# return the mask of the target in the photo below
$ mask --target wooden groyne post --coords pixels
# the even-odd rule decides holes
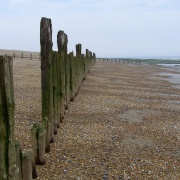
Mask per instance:
[[[14,97],[13,82],[12,65],[13,67],[12,57],[2,56],[4,57],[0,57],[0,179],[16,179],[18,176],[18,168],[16,165],[16,155],[15,149],[14,128]]]
[[[53,141],[53,131],[52,133],[53,125],[53,100],[52,73],[52,57],[51,59],[52,51],[52,27],[51,20],[46,18],[42,18],[41,20],[40,27],[40,34],[41,54],[41,78],[42,98],[42,122],[44,127],[46,131],[46,152],[49,152],[50,150],[50,145],[49,143]]]

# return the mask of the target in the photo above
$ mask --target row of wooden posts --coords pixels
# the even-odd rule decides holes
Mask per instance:
[[[45,164],[45,153],[50,152],[50,144],[55,140],[53,140],[59,126],[64,117],[65,108],[66,110],[70,102],[74,99],[77,94],[82,81],[85,79],[90,69],[96,63],[96,55],[87,49],[85,55],[81,54],[81,44],[76,44],[76,55],[72,53],[67,54],[67,49],[68,37],[63,31],[59,31],[57,36],[58,52],[52,51],[52,28],[51,19],[43,18],[42,17],[40,27],[41,61],[41,78],[42,100],[42,123],[34,123],[31,129],[31,133],[32,149],[22,153],[21,146],[14,136],[14,107],[15,109],[14,100],[13,77],[12,71],[13,67],[13,58],[8,56],[0,56],[0,151],[0,179],[25,180],[30,180],[37,177],[36,169],[36,165],[41,165]]]
[[[0,55],[3,56],[10,56],[14,58],[22,58],[23,60],[23,58],[32,60],[33,59],[41,59],[40,56],[40,54],[36,53],[38,55],[33,55],[33,53],[21,52],[17,53],[13,52],[9,53],[2,53],[1,51]]]
[[[134,59],[119,59],[105,58],[98,58],[97,61],[102,62],[109,62],[114,63],[129,64],[133,64],[138,65],[136,64],[141,64],[141,61]]]
[[[32,52],[31,54],[30,52],[28,57],[27,53],[21,52],[20,54],[16,54],[14,51],[12,57],[15,58],[29,58],[30,60],[35,59],[40,59],[40,55],[33,56]]]

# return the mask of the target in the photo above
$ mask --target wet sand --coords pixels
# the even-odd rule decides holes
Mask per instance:
[[[180,92],[177,84],[169,82],[164,76],[158,73],[172,73],[172,70],[158,66],[142,65],[130,65],[106,62],[98,62],[93,67],[85,80],[82,84],[78,94],[73,102],[69,106],[62,123],[55,138],[55,142],[51,144],[51,152],[46,155],[46,165],[37,167],[38,174],[40,179],[109,179],[180,179]],[[15,116],[16,123],[15,134],[20,141],[24,150],[30,149],[30,141],[29,130],[33,122],[41,120],[40,69],[40,61],[24,61],[21,59],[14,59],[14,74],[15,96],[16,107]]]

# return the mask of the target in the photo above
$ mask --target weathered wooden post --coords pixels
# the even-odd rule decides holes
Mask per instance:
[[[96,55],[97,54],[93,53],[93,66],[96,62]]]
[[[53,141],[53,96],[52,77],[52,44],[53,46],[52,39],[52,28],[51,19],[45,18],[44,17],[41,19],[40,26],[40,34],[41,54],[41,79],[42,99],[42,122],[44,127],[46,131],[46,152],[49,152],[50,150],[50,145],[49,143]]]
[[[60,64],[61,56],[60,57],[59,53],[56,52],[56,71],[57,77],[56,81],[57,79],[56,86],[57,104],[56,103],[57,109],[57,128],[61,127],[60,126],[61,118],[61,62]]]
[[[85,66],[86,67],[85,70],[86,72],[85,73],[86,77],[89,70],[89,51],[90,50],[86,49],[86,59],[85,63],[86,61]]]
[[[74,66],[74,55],[72,51],[69,56],[70,60],[70,101],[73,101],[74,99],[75,93],[74,95],[75,84],[74,86],[75,83],[75,79],[74,81],[75,76],[75,72],[73,71],[75,71]]]
[[[65,65],[65,109],[68,109],[68,105],[70,101],[69,98],[70,100],[69,95],[69,90],[70,92],[69,87],[69,83],[70,79],[69,72],[70,71],[69,68],[69,60],[67,52],[68,51],[67,46],[68,42],[68,38],[67,34],[65,34],[65,38],[64,51],[65,63],[64,61]]]
[[[30,158],[31,166],[29,170],[31,170],[32,178],[35,179],[38,177],[35,164],[35,159],[33,155],[33,150],[32,149],[28,149],[30,150],[26,151],[26,155]],[[24,180],[24,176],[23,179]]]
[[[32,53],[30,53],[30,60],[32,60]]]
[[[27,153],[23,153],[22,156],[22,172],[23,180],[27,180],[25,179],[30,180],[32,180],[32,170],[33,172],[32,167],[31,158],[29,154]]]
[[[77,44],[76,47],[76,56],[78,69],[77,74],[77,79],[78,84],[77,87],[78,85],[77,90],[78,91],[81,81],[81,51],[82,47],[81,44]]]
[[[85,58],[84,54],[81,54],[82,64],[82,81],[86,80],[85,79]]]
[[[15,53],[14,51],[13,56],[15,59]]]
[[[64,35],[64,31],[59,31],[57,35],[57,39],[58,53],[59,69],[59,81],[60,87],[59,91],[60,101],[60,123],[64,117],[64,102],[65,86],[64,88],[65,84],[65,76],[64,67],[65,69],[64,64],[64,58],[63,47],[65,39]]]
[[[66,106],[67,104],[66,109],[67,109],[70,102],[70,56],[71,55],[67,54],[66,65]]]
[[[78,62],[76,57],[74,57],[74,74],[75,72],[74,77],[75,89],[74,87],[75,91],[74,90],[75,94],[73,95],[77,96],[78,92],[78,71],[79,67],[78,66]]]
[[[89,61],[90,59],[89,70],[91,70],[90,69],[92,65],[92,53],[93,52],[89,51]],[[88,72],[89,72],[89,71],[88,71]]]
[[[18,140],[15,140],[15,144],[16,158],[16,164],[19,170],[19,180],[22,180],[23,179],[22,172],[22,152],[21,147]]]
[[[35,164],[40,165],[46,164],[45,163],[45,156],[46,140],[46,132],[44,128],[41,124],[35,123],[34,123],[32,128],[31,130],[32,146],[33,153],[35,161]]]
[[[0,57],[0,179],[10,179],[15,180],[19,178],[19,172],[18,168],[16,164],[16,153],[15,149],[14,128],[14,122],[15,124],[14,117],[14,106],[15,108],[14,101],[14,97],[13,80],[13,76],[12,65],[13,67],[12,57],[3,56],[5,57]]]
[[[23,58],[23,52],[21,52],[21,58]]]
[[[67,40],[68,42],[67,35],[63,32],[65,31],[59,31],[57,35],[57,39],[58,51],[60,63],[60,98],[61,104],[60,102],[61,110],[61,122],[64,117],[65,108],[66,102],[65,103],[66,97],[66,92],[65,87],[66,83],[65,78],[66,68],[65,61],[67,54]]]
[[[79,71],[78,60],[76,56],[74,58],[75,62],[74,60],[75,64],[75,67],[74,65],[75,69],[75,85],[76,83],[75,90],[75,96],[77,96],[78,92],[78,84],[79,86],[78,76],[79,72],[78,74]]]
[[[52,59],[52,71],[53,87],[53,112],[54,128],[54,134],[57,134],[58,120],[58,116],[57,118],[58,112],[58,108],[57,110],[58,106],[57,108],[58,104],[58,92],[57,94],[58,88],[58,84],[57,77],[58,79],[57,68],[57,53],[55,52],[53,52]]]

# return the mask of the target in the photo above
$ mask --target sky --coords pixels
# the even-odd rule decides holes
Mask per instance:
[[[82,53],[85,53],[85,49],[88,49],[96,54],[97,57],[141,57],[180,56],[180,0],[0,0],[0,21],[1,25],[0,30],[0,49],[4,49],[30,51],[40,51],[40,21],[42,17],[50,18],[52,22],[53,38],[53,50],[57,50],[56,38],[58,30],[63,30],[68,36],[68,52],[75,51],[75,44],[82,43]]]

